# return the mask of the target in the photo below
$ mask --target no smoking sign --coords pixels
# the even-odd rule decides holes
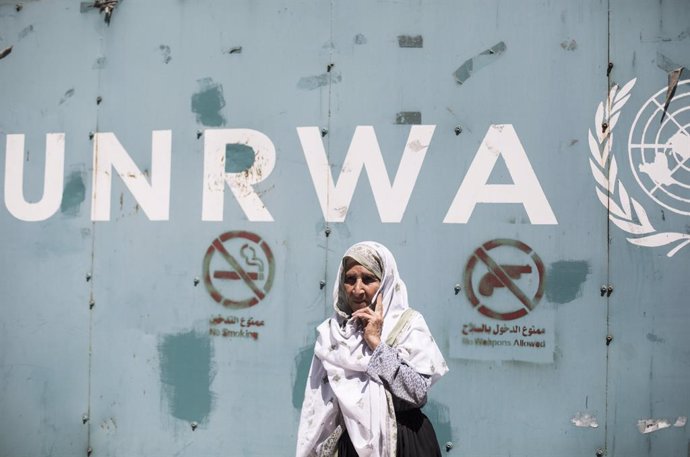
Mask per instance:
[[[224,233],[214,240],[206,251],[203,262],[203,271],[204,283],[208,292],[215,301],[229,308],[244,308],[253,306],[265,298],[272,286],[275,273],[275,262],[272,252],[267,243],[254,233],[243,231],[232,231]]]
[[[535,308],[544,294],[545,284],[544,280],[545,270],[542,260],[528,245],[520,241],[508,239],[497,239],[485,243],[474,251],[466,266],[464,279],[465,293],[471,304],[483,315],[498,320],[513,320],[525,316]]]

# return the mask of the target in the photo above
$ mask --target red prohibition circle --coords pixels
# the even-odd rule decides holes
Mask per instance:
[[[466,265],[464,278],[465,292],[468,299],[474,308],[482,314],[488,317],[499,320],[513,320],[524,316],[534,309],[543,296],[545,288],[545,267],[539,256],[526,244],[518,240],[506,239],[496,239],[487,242],[475,250]],[[488,252],[503,245],[515,248],[529,256],[536,266],[539,282],[537,290],[533,297],[528,297],[517,287],[506,273],[491,257]],[[472,281],[472,274],[479,261],[485,263],[490,271],[516,298],[522,306],[512,311],[504,312],[496,311],[486,304],[481,302],[475,293]]]
[[[254,306],[265,297],[272,287],[275,273],[275,261],[271,250],[267,243],[256,234],[245,231],[231,231],[222,234],[213,241],[206,252],[203,261],[203,275],[205,287],[214,300],[226,307],[236,309]],[[256,284],[254,280],[224,247],[223,243],[234,238],[245,239],[259,246],[267,259],[268,267],[267,278],[263,286]],[[241,279],[249,288],[253,294],[250,298],[239,300],[223,296],[213,283],[210,268],[211,259],[216,254],[221,255],[230,265],[234,272],[235,279]]]

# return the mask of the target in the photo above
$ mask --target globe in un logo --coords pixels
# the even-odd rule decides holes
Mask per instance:
[[[647,194],[660,205],[679,214],[690,215],[690,79],[678,82],[675,93],[665,113],[664,108],[666,100],[667,89],[663,89],[651,96],[637,114],[630,130],[628,145],[630,164],[637,181]]]

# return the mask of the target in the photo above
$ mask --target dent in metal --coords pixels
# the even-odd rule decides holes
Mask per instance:
[[[546,288],[546,295],[548,300],[553,303],[567,303],[572,301],[581,295],[583,285],[590,270],[589,264],[585,261],[572,261],[559,261],[552,263],[549,267],[547,274],[548,280]]]
[[[596,417],[587,413],[577,412],[573,418],[571,418],[571,422],[574,426],[578,427],[587,428],[597,428],[599,425]]]
[[[308,90],[312,90],[328,85],[330,81],[333,84],[341,82],[342,78],[340,74],[336,72],[331,72],[318,75],[305,77],[300,78],[297,85],[298,89]]]
[[[199,87],[199,91],[191,96],[191,109],[196,115],[196,121],[204,125],[215,127],[225,125],[225,119],[220,112],[225,105],[222,85],[214,82],[211,78],[203,78],[197,81]]]
[[[404,48],[423,48],[423,36],[419,35],[413,35],[415,36],[407,35],[399,35],[397,38],[399,47]]]
[[[507,47],[505,43],[502,41],[492,47],[465,61],[453,74],[458,84],[463,84],[468,79],[477,71],[486,66],[492,63],[506,51]]]

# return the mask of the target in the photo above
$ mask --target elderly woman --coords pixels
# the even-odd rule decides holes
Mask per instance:
[[[335,314],[318,326],[314,355],[305,391],[297,442],[297,456],[356,456],[365,457],[426,456],[441,455],[433,427],[420,409],[426,402],[428,388],[449,370],[421,314],[409,308],[406,286],[399,275],[394,258],[387,248],[375,242],[363,242],[352,246],[345,254],[340,265],[333,295]]]

